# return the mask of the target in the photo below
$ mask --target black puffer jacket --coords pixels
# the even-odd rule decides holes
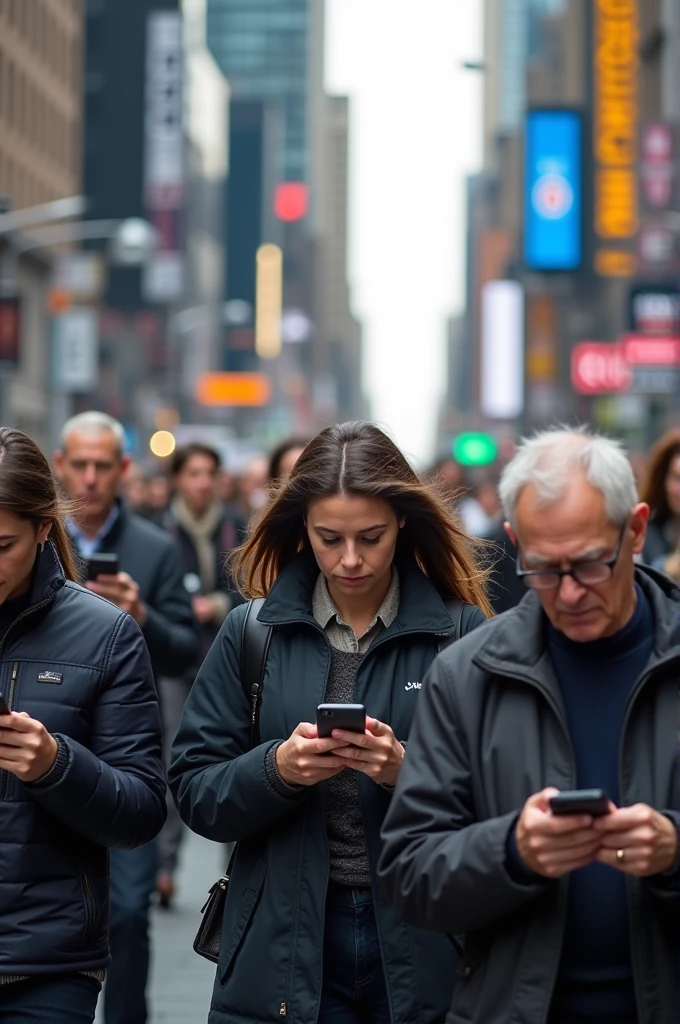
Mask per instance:
[[[66,579],[51,543],[39,558],[29,608],[12,623],[0,647],[0,688],[13,711],[26,711],[55,735],[68,759],[63,770],[58,765],[45,783],[23,784],[12,774],[0,770],[0,974],[38,974],[99,969],[108,966],[108,882],[107,847],[133,848],[152,840],[164,823],[166,808],[159,714],[150,663],[142,634],[133,619],[108,602]]]
[[[413,925],[467,932],[466,954],[454,991],[448,1024],[543,1024],[547,1019],[564,937],[569,879],[519,884],[506,867],[506,838],[528,796],[549,785],[564,790],[577,788],[576,767],[560,691],[545,645],[545,620],[536,593],[530,593],[519,605],[445,651],[432,665],[419,700],[407,754],[382,831],[384,843],[379,871],[398,912]],[[636,569],[636,578],[653,607],[655,623],[654,653],[629,698],[621,741],[620,805],[648,804],[680,823],[680,766],[678,760],[678,679],[680,671],[680,593],[671,582],[653,571]],[[647,878],[625,877],[631,925],[631,956],[640,1024],[676,1024],[680,1019],[680,874]]]

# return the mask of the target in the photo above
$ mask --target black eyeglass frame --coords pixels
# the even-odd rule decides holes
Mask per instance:
[[[525,570],[520,568],[521,550],[517,547],[516,568],[516,574],[518,578],[522,579],[527,587],[534,590],[558,590],[564,577],[569,576],[580,586],[591,587],[606,582],[613,577],[614,570],[619,558],[628,522],[625,522],[621,528],[615,550],[611,558],[605,561],[599,561],[584,563],[575,566],[570,569],[545,569]],[[609,575],[600,580],[588,582],[581,581],[578,575],[580,568],[591,569],[595,567],[600,567],[609,569]],[[554,586],[544,587],[532,587],[526,578],[540,576],[557,576],[557,582]]]

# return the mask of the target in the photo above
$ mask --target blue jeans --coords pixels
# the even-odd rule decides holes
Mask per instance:
[[[15,982],[0,986],[0,1024],[87,1024],[92,1024],[101,985],[96,979],[73,973],[37,976],[27,981]]]
[[[146,992],[150,955],[149,932],[149,913],[151,896],[155,889],[158,856],[157,843],[153,842],[134,850],[110,850],[110,947],[113,962],[108,971],[104,995],[104,1014],[106,1024],[147,1024]]]
[[[345,889],[331,884],[327,901],[324,940],[324,964],[322,993],[318,1024],[390,1024],[391,1018],[371,892]]]

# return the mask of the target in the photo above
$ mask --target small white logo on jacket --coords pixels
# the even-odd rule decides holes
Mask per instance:
[[[407,691],[421,689],[422,685],[421,682],[412,682],[410,681],[406,684],[405,689]]]

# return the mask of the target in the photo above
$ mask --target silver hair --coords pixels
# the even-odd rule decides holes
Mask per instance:
[[[575,471],[585,475],[586,480],[604,496],[607,519],[614,525],[623,526],[639,499],[633,472],[623,447],[619,442],[593,432],[586,427],[550,429],[523,440],[514,457],[502,472],[499,491],[505,517],[516,529],[516,509],[522,490],[531,483],[536,489],[539,504],[548,505],[558,500],[564,493]]]
[[[87,411],[71,417],[64,425],[61,432],[61,450],[65,451],[69,437],[76,432],[90,436],[108,433],[112,434],[116,440],[117,454],[122,455],[125,448],[125,432],[121,423],[109,415],[99,411]]]

